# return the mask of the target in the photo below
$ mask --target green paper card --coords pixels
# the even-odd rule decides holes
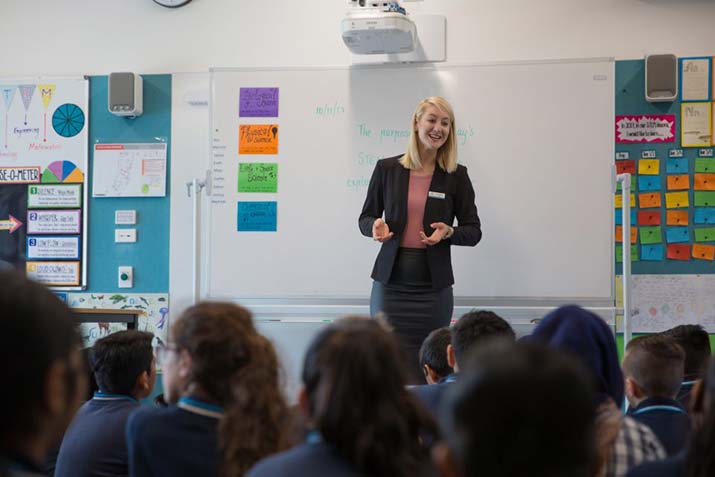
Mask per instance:
[[[711,227],[709,228],[700,228],[694,230],[695,234],[695,242],[704,242],[715,241],[715,228]]]
[[[715,191],[694,191],[694,206],[715,206]]]
[[[620,263],[623,262],[623,249],[622,245],[616,245],[615,250],[616,262]],[[638,249],[636,245],[631,245],[631,261],[638,261]]]
[[[640,233],[640,244],[655,244],[662,243],[662,232],[660,226],[653,226],[649,227],[640,227],[639,231]]]
[[[695,173],[715,173],[715,159],[707,158],[695,158]]]
[[[239,163],[238,186],[238,192],[259,193],[277,193],[277,175],[278,163]]]

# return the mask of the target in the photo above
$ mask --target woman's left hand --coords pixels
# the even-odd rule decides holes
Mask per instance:
[[[431,223],[430,226],[434,231],[430,236],[426,236],[426,234],[422,231],[419,232],[421,240],[421,242],[427,245],[434,245],[438,243],[443,240],[448,233],[450,229],[448,225],[442,222]]]

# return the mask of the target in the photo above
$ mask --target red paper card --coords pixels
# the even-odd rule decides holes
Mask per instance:
[[[667,258],[674,260],[683,260],[687,261],[690,260],[691,252],[691,246],[688,244],[669,244],[667,247]]]
[[[659,210],[654,211],[638,211],[638,225],[660,225],[661,219],[661,214]]]

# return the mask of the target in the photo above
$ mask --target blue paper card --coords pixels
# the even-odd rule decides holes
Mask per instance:
[[[641,250],[640,259],[648,261],[659,261],[663,260],[664,256],[664,248],[662,244],[655,244],[653,245],[645,245],[641,246]]]
[[[237,202],[237,231],[242,232],[256,231],[261,232],[271,231],[275,232],[277,229],[277,202],[273,201],[267,201],[263,202],[257,201],[249,202]]]
[[[638,176],[638,190],[642,192],[649,191],[657,191],[661,189],[661,181],[660,176]]]
[[[688,165],[688,158],[668,158],[666,161],[666,172],[670,174],[683,174],[689,172]]]
[[[667,243],[682,243],[689,242],[689,227],[666,227],[666,239]]]
[[[615,209],[615,224],[618,225],[623,225],[623,222],[622,209]],[[636,225],[636,209],[632,208],[631,210],[630,208],[631,225],[634,226]]]
[[[715,224],[715,208],[711,207],[695,207],[694,222],[696,224]]]

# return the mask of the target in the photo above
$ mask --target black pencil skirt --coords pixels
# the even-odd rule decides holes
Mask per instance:
[[[453,311],[453,291],[451,286],[440,289],[433,289],[425,249],[400,248],[393,269],[389,284],[373,281],[370,304],[370,311],[372,318],[382,312],[391,326],[405,354],[410,384],[424,384],[424,376],[419,364],[419,350],[423,341],[431,331],[449,325]]]

